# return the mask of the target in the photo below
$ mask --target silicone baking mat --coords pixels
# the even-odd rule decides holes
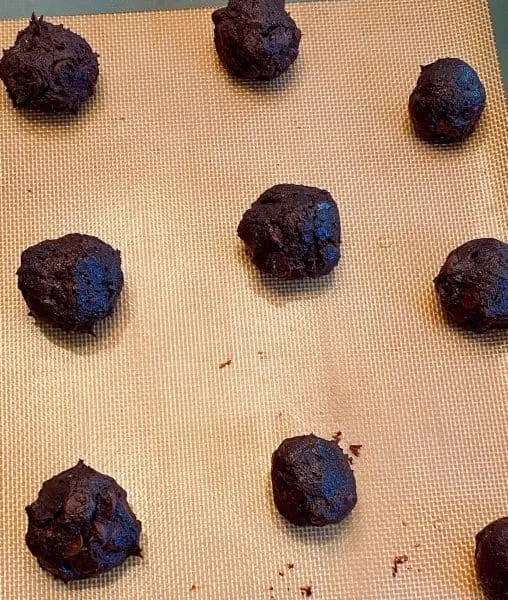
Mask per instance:
[[[173,598],[296,600],[308,585],[315,600],[422,600],[480,598],[471,566],[475,532],[492,519],[508,513],[507,364],[508,336],[501,332],[479,336],[462,333],[443,322],[431,283],[449,251],[464,241],[484,235],[506,239],[506,110],[485,0],[432,0],[415,5],[414,0],[364,0],[294,5],[290,10],[303,32],[301,55],[291,72],[274,83],[248,84],[231,79],[219,65],[213,47],[210,9],[64,18],[65,24],[84,35],[101,55],[101,78],[96,99],[78,120],[29,116],[13,109],[4,92],[1,96],[2,215],[0,225],[1,486],[0,597],[7,599],[167,600]],[[40,570],[24,545],[25,505],[34,500],[42,482],[80,459],[119,480],[143,525],[143,556],[96,580],[63,586]],[[20,253],[29,244],[75,231],[97,235],[122,251],[126,285],[119,312],[93,337],[63,334],[30,320],[15,282]],[[242,213],[266,188],[282,181],[326,187],[338,201],[343,219],[343,258],[333,275],[317,282],[283,283],[261,276],[246,259],[235,230]],[[353,460],[359,495],[358,507],[341,526],[314,530],[290,527],[277,513],[270,498],[270,455],[284,437],[311,432],[327,437],[342,430],[344,445],[363,444],[361,455]],[[459,148],[435,148],[418,141],[410,130],[406,105],[420,68],[440,56],[459,56],[475,65],[486,85],[489,104],[476,135]],[[9,46],[25,21],[0,22],[2,46]],[[394,557],[409,557],[393,577]]]

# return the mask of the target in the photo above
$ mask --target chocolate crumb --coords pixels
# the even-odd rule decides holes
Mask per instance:
[[[407,562],[410,558],[406,555],[402,555],[400,556],[395,556],[393,560],[392,572],[392,576],[395,578],[398,572],[398,567],[403,564]]]
[[[342,437],[342,433],[340,430],[333,434],[332,438],[337,444],[341,441]]]
[[[279,576],[284,576],[284,572],[282,571],[280,571],[278,572]]]
[[[402,524],[404,527],[408,527],[408,522],[404,520],[402,520]]]
[[[190,587],[189,591],[195,591],[197,588],[195,584],[194,584]]]
[[[33,190],[31,189],[27,189],[27,192],[30,194],[34,193],[33,192]]]
[[[232,361],[232,359],[228,359],[228,360],[224,362],[219,365],[219,369],[223,369],[224,368],[227,366],[231,365]]]
[[[351,444],[349,447],[349,449],[354,456],[358,457],[360,456],[360,452],[363,446],[364,445],[358,444],[357,445]]]
[[[294,563],[287,563],[287,565],[286,565],[288,569],[293,569],[294,567]]]
[[[353,457],[349,456],[346,458],[348,458],[348,462],[350,463],[351,466],[353,463]]]
[[[302,596],[309,597],[312,595],[312,589],[310,585],[306,585],[308,586],[302,586],[300,589]]]
[[[422,544],[419,542],[418,542],[414,544],[414,548],[416,549],[420,548]]]
[[[273,591],[274,587],[273,589],[273,586],[271,586],[267,589],[270,591]]]

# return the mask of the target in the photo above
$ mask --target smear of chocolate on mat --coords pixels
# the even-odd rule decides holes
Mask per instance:
[[[407,521],[403,520],[402,519],[402,524],[404,527],[408,527],[408,525],[409,525]]]
[[[232,361],[232,359],[228,359],[228,360],[224,362],[219,365],[219,369],[223,369],[224,368],[227,366],[231,365]]]
[[[363,446],[364,445],[358,444],[352,444],[348,446],[350,451],[355,457],[359,457],[360,455],[361,450]]]
[[[419,542],[417,542],[414,544],[414,548],[417,549],[421,547],[423,545]]]
[[[302,586],[300,589],[302,596],[309,597],[312,595],[312,587],[309,585],[305,585],[307,586]]]
[[[353,457],[349,456],[346,458],[348,458],[348,462],[350,463],[351,466],[353,463]]]
[[[393,558],[392,575],[393,577],[397,577],[396,576],[399,571],[399,566],[404,564],[408,562],[409,558],[407,555],[402,555],[400,556],[396,556]]]

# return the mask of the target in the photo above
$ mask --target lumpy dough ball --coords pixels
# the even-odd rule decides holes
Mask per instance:
[[[442,58],[433,63],[423,67],[416,86],[409,99],[409,112],[416,134],[425,140],[438,143],[452,143],[464,140],[473,132],[486,104],[486,94],[484,86],[474,69],[464,61],[454,58]]]
[[[123,286],[120,252],[94,236],[73,233],[54,240],[46,240],[26,249],[21,256],[21,265],[18,271],[18,286],[30,310],[30,314],[36,318],[66,330],[92,332],[96,323],[112,314]]]
[[[258,80],[272,79],[284,73],[297,58],[301,34],[294,21],[285,10],[284,0],[230,0],[227,7],[216,10],[211,16],[215,25],[214,38],[216,49],[220,60],[231,73],[243,79]]]
[[[33,109],[47,113],[77,113],[82,105],[93,95],[98,76],[99,69],[97,56],[93,51],[87,41],[75,33],[61,25],[55,25],[33,15],[29,26],[18,33],[14,46],[5,51],[0,62],[0,75],[15,106]]]
[[[139,544],[141,524],[136,518],[127,501],[127,494],[112,478],[98,472],[79,461],[76,466],[57,475],[44,483],[35,502],[26,508],[28,519],[26,542],[29,549],[37,559],[41,567],[59,579],[69,581],[96,576],[118,566],[130,556],[142,556]]]
[[[330,193],[325,190],[301,185],[287,184],[280,184],[269,189],[262,194],[245,213],[238,227],[238,235],[243,240],[254,263],[259,269],[280,279],[293,280],[306,277],[315,278],[328,274],[338,263],[340,256],[340,220],[338,208]]]
[[[356,483],[348,458],[336,443],[311,435],[303,435],[284,440],[273,454],[271,474],[274,502],[278,510],[287,520],[296,525],[303,525],[321,526],[338,523],[344,519],[353,509],[357,502]]]
[[[493,522],[488,525],[476,535],[476,548],[475,559],[477,575],[480,582],[484,590],[488,600],[508,600],[508,518],[504,517]]]
[[[491,329],[508,327],[508,244],[492,238],[483,238],[467,242],[450,253],[434,282],[443,309],[450,321],[465,329],[477,332],[483,332]]]

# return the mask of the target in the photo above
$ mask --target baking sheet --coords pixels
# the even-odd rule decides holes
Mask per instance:
[[[97,98],[79,119],[35,117],[14,110],[3,92],[1,96],[2,207],[0,256],[1,476],[0,597],[11,600],[81,599],[258,598],[295,599],[308,584],[316,600],[480,599],[472,571],[473,536],[486,522],[507,513],[507,334],[501,332],[480,336],[462,333],[442,322],[431,283],[449,250],[479,235],[506,238],[506,110],[485,0],[386,1],[364,0],[293,5],[290,11],[304,33],[299,60],[288,75],[268,85],[234,81],[221,68],[214,53],[210,9],[65,18],[64,23],[84,35],[101,55],[101,77]],[[25,505],[34,500],[42,482],[80,459],[119,480],[143,526],[144,560],[132,560],[101,579],[64,586],[41,571],[24,545]],[[93,338],[60,333],[33,323],[17,290],[15,274],[22,249],[35,242],[75,231],[96,235],[122,250],[126,287],[118,313]],[[282,181],[326,187],[339,202],[343,223],[343,259],[333,275],[317,282],[283,283],[259,275],[246,259],[235,230],[242,213],[263,190]],[[269,480],[270,454],[284,437],[309,432],[328,437],[341,429],[344,444],[363,444],[362,455],[354,460],[360,504],[341,526],[315,530],[293,528],[272,507]],[[463,57],[475,66],[486,84],[489,104],[476,135],[460,148],[438,149],[422,143],[411,134],[405,105],[422,65],[446,55]],[[23,21],[0,22],[1,45],[10,46]],[[393,558],[402,554],[410,559],[392,577]]]

